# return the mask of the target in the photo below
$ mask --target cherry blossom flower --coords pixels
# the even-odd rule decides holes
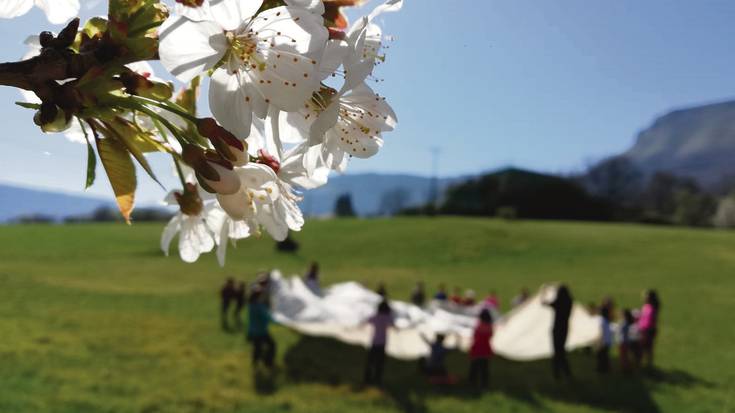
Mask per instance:
[[[196,75],[216,67],[211,79],[209,94],[210,109],[219,123],[239,137],[244,138],[249,135],[253,112],[261,118],[266,116],[269,104],[280,110],[291,111],[296,109],[319,87],[318,58],[322,55],[328,36],[321,17],[301,7],[287,6],[276,7],[254,15],[262,2],[258,0],[223,0],[214,5],[208,3],[210,20],[193,20],[186,15],[169,17],[160,30],[160,55],[162,64],[182,82],[187,82]],[[202,13],[198,18],[206,17],[207,13]]]
[[[356,87],[341,94],[325,88],[321,93],[315,95],[304,108],[297,112],[285,114],[280,117],[280,125],[285,136],[291,130],[290,136],[308,136],[308,145],[304,146],[304,164],[308,173],[313,175],[320,166],[343,172],[350,157],[368,158],[376,154],[383,144],[382,132],[392,131],[397,123],[396,115],[384,98],[378,95],[363,82]]]
[[[168,257],[171,242],[178,233],[179,237],[178,248],[180,257],[184,262],[191,263],[196,261],[202,253],[210,252],[215,247],[215,231],[220,229],[214,226],[217,222],[221,222],[224,212],[213,202],[204,203],[202,198],[207,196],[199,190],[195,184],[187,183],[184,191],[173,191],[168,194],[164,201],[167,205],[179,205],[179,210],[171,219],[164,229],[161,238],[161,248]]]
[[[45,13],[48,20],[53,24],[62,24],[77,16],[80,8],[79,0],[4,0],[0,2],[0,18],[13,18],[21,16],[27,13],[34,5],[39,8]]]

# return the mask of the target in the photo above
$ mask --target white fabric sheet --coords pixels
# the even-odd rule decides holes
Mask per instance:
[[[369,347],[373,329],[363,322],[374,314],[382,297],[356,282],[337,283],[325,290],[322,297],[315,295],[299,277],[284,278],[277,270],[272,275],[272,298],[274,318],[280,323],[306,335],[331,337],[346,343]],[[405,302],[391,300],[390,304],[396,320],[396,328],[389,329],[386,354],[399,359],[415,359],[428,355],[429,347],[421,336],[431,340],[436,333],[447,334],[446,345],[465,351],[469,348],[480,307],[461,308],[433,302],[424,309]],[[527,361],[548,358],[552,355],[551,331],[553,320],[553,311],[542,303],[554,299],[556,288],[552,286],[543,286],[537,294],[531,297],[523,304],[504,315],[495,314],[494,333],[492,340],[493,352],[505,358],[518,361]],[[600,339],[600,320],[576,303],[571,314],[567,350],[593,345]]]

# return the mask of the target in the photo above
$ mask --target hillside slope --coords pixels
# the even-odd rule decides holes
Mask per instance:
[[[623,154],[649,174],[661,170],[692,177],[705,186],[709,186],[719,183],[723,178],[735,176],[735,101],[730,101],[674,111],[660,117],[648,128],[640,132],[633,147]]]
[[[48,216],[58,220],[67,216],[85,214],[101,206],[109,206],[113,205],[109,200],[50,191],[26,188],[15,186],[0,184],[0,223],[23,216],[38,214]]]

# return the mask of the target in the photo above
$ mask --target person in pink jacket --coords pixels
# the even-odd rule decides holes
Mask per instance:
[[[649,367],[653,365],[654,351],[654,345],[658,330],[658,322],[660,310],[660,302],[656,290],[647,290],[644,295],[644,304],[641,309],[637,327],[641,337],[641,351],[643,360]]]

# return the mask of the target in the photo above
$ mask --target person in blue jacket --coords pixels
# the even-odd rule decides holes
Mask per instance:
[[[262,361],[265,366],[270,368],[273,367],[276,353],[276,344],[269,332],[268,326],[273,320],[271,313],[267,305],[267,300],[264,291],[256,286],[253,290],[249,300],[248,311],[248,340],[252,342],[253,347],[252,360],[253,366],[257,366],[258,363]]]

